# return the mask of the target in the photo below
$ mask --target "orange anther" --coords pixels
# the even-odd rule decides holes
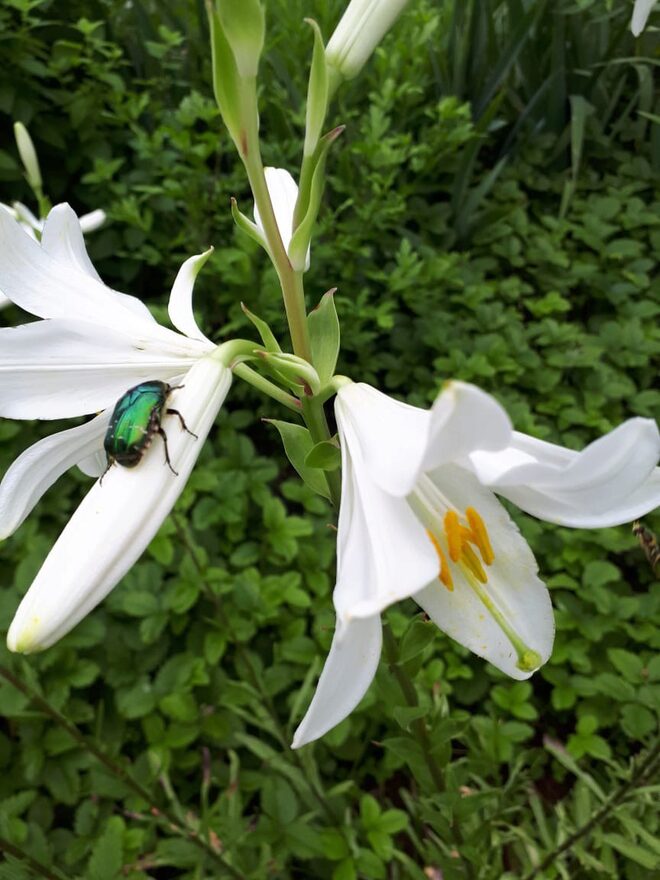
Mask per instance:
[[[454,588],[453,581],[447,560],[443,550],[439,542],[436,537],[431,531],[427,530],[427,534],[432,543],[440,561],[440,569],[438,578],[449,591],[453,591]]]
[[[487,576],[479,559],[470,545],[465,545],[463,549],[462,558],[462,562],[465,566],[481,583],[486,584],[488,580]]]
[[[480,551],[484,564],[491,565],[495,559],[494,554],[486,526],[482,518],[476,510],[472,507],[468,507],[465,512],[473,537],[473,541]]]
[[[458,515],[455,510],[448,510],[444,517],[443,525],[447,539],[450,558],[454,562],[458,562],[460,558],[464,540],[461,531]]]

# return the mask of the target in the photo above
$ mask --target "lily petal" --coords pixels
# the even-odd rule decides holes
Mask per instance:
[[[635,0],[632,18],[630,26],[634,36],[638,37],[645,28],[648,18],[655,4],[656,0]]]
[[[87,253],[83,237],[82,223],[68,204],[64,203],[56,206],[51,210],[44,224],[41,239],[41,247],[50,256],[77,272],[81,272],[103,285],[103,289],[115,299],[117,303],[157,327],[155,319],[145,304],[135,297],[115,291],[103,284]]]
[[[44,251],[54,258],[76,270],[84,273],[98,282],[102,283],[86,251],[81,226],[77,217],[68,204],[60,204],[51,210],[45,223],[41,239],[41,245]]]
[[[135,306],[135,300],[128,306],[126,295],[120,295],[72,265],[54,258],[34,240],[4,211],[0,211],[0,275],[3,291],[13,302],[34,315],[44,318],[67,318],[71,315],[121,331],[149,332],[160,338],[178,335],[158,325],[145,311],[146,307]],[[57,206],[54,210],[56,225],[65,220],[69,234],[75,228],[67,216],[70,211],[78,225],[77,219],[68,206]]]
[[[192,305],[193,288],[197,275],[208,259],[214,249],[210,247],[207,251],[199,255],[191,257],[184,262],[180,268],[171,291],[168,307],[168,311],[171,322],[179,331],[190,338],[210,343],[208,339],[199,328],[194,316]]]
[[[20,202],[16,201],[12,205],[16,219],[20,222],[24,229],[29,232],[32,238],[36,238],[35,232],[41,233],[44,225],[44,221],[38,218],[27,206]]]
[[[103,449],[98,449],[76,463],[81,472],[87,476],[97,479],[103,475],[107,466],[107,457]]]
[[[422,464],[422,470],[427,471],[445,463],[462,459],[474,450],[497,450],[509,446],[512,431],[512,427],[507,413],[493,397],[475,386],[464,382],[453,381],[447,383],[433,405],[427,447]]]
[[[284,248],[288,252],[293,233],[293,220],[296,202],[298,197],[298,187],[294,179],[288,170],[274,167],[265,167],[264,172],[273,210]],[[254,218],[256,224],[264,235],[262,219],[255,203],[254,210]],[[310,261],[309,247],[306,258],[305,272],[309,269]]]
[[[169,453],[176,475],[165,465],[162,448],[151,447],[135,470],[113,466],[101,482],[96,482],[70,520],[49,554],[19,608],[9,630],[7,641],[10,650],[29,653],[48,647],[68,632],[105,597],[140,556],[157,531],[182,491],[231,384],[231,372],[216,360],[206,357],[196,363],[185,377],[185,387],[174,393],[173,405],[182,412],[189,429],[198,435],[198,440],[182,429],[176,417],[167,415],[163,421],[167,433]]]
[[[176,344],[170,348],[150,338],[123,334],[99,324],[82,321],[53,319],[19,326],[0,329],[0,416],[12,418],[65,418],[97,412],[112,404],[130,387],[148,379],[162,379],[166,381],[186,371],[196,359],[187,351],[193,342],[174,333],[170,337]]]
[[[528,512],[544,520],[570,526],[591,527],[620,524],[649,511],[660,502],[657,492],[649,481],[660,456],[660,433],[653,420],[634,417],[578,452],[514,432],[511,447],[502,453],[471,455],[471,462],[481,480]],[[641,510],[637,509],[643,498],[647,498],[648,508]]]
[[[351,420],[343,418],[344,409],[339,407],[337,420],[342,448],[342,501],[339,515],[337,545],[337,581],[333,598],[338,616],[345,620],[375,615],[391,604],[411,595],[430,581],[437,569],[437,560],[433,547],[405,499],[388,495],[371,479],[369,451],[363,456],[359,435]]]
[[[554,623],[551,602],[547,588],[538,577],[538,568],[531,550],[504,509],[490,491],[481,486],[472,473],[455,465],[443,465],[429,476],[457,510],[462,511],[469,507],[476,508],[487,528],[495,557],[491,565],[483,565],[488,581],[482,585],[472,582],[458,565],[452,565],[453,590],[449,590],[437,578],[413,597],[440,628],[452,638],[515,679],[526,679],[550,657],[554,638]]]
[[[373,679],[377,669],[381,652],[382,636],[380,617],[378,615],[343,623],[338,620],[332,644],[313,699],[304,718],[294,734],[292,748],[296,749],[322,736],[349,715],[362,699]]]
[[[93,451],[101,448],[103,436],[106,430],[110,415],[109,411],[80,426],[46,437],[30,447],[13,462],[0,484],[0,539],[4,539],[13,533],[22,523],[46,491],[63,473]]]
[[[335,412],[338,424],[342,424],[354,450],[358,451],[372,480],[385,492],[398,496],[407,495],[413,485],[423,459],[430,422],[430,414],[426,411],[394,399],[363,383],[351,383],[340,387],[335,400]]]
[[[96,209],[79,217],[80,226],[84,234],[85,233],[93,231],[101,227],[106,222],[106,213],[100,209]]]

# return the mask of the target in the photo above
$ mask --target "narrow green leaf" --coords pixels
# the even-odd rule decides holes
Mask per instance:
[[[307,253],[311,238],[313,227],[318,214],[324,187],[324,177],[325,163],[328,151],[333,142],[343,133],[345,126],[337,127],[328,133],[321,139],[317,150],[318,158],[312,175],[308,207],[305,215],[293,234],[288,250],[289,258],[293,267],[297,271],[303,271],[305,266]]]
[[[313,449],[314,444],[308,429],[302,426],[278,420],[266,420],[278,430],[282,439],[285,452],[290,462],[301,478],[314,492],[330,500],[330,493],[325,475],[318,469],[308,467],[305,462],[307,455]]]
[[[254,241],[268,252],[268,246],[264,235],[258,226],[239,210],[236,199],[233,196],[230,201],[232,217],[238,227]]]
[[[265,321],[249,310],[245,304],[241,302],[241,309],[257,330],[267,351],[272,352],[280,352],[281,348],[269,326]]]
[[[660,859],[653,853],[641,846],[633,843],[621,835],[612,833],[609,833],[603,837],[607,843],[623,855],[645,868],[649,870],[657,868],[660,863]]]
[[[312,27],[314,35],[314,46],[308,86],[306,110],[306,125],[304,147],[304,155],[309,157],[314,151],[319,141],[327,110],[328,88],[328,78],[324,44],[319,25],[312,19],[307,17],[306,22]]]
[[[334,374],[340,347],[340,326],[334,302],[334,294],[337,288],[332,288],[323,295],[318,305],[308,316],[308,323],[311,342],[313,363],[319,375],[322,385],[326,384]]]

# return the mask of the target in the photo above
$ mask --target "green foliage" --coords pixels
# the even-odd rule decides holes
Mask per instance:
[[[281,409],[238,381],[180,501],[141,560],[105,602],[56,647],[27,660],[0,653],[0,767],[0,878],[52,876],[78,880],[204,880],[217,877],[366,878],[648,878],[660,872],[657,739],[660,708],[660,587],[627,528],[580,533],[518,517],[552,592],[558,632],[553,658],[530,682],[512,682],[449,640],[405,603],[388,612],[402,666],[415,683],[412,703],[401,694],[394,663],[382,663],[374,686],[353,715],[313,747],[290,752],[291,735],[308,704],[332,637],[335,536],[324,474],[304,462],[314,446],[310,436],[281,427],[291,460],[313,488],[301,483],[262,418],[281,419]],[[659,197],[650,146],[656,126],[647,118],[646,62],[632,50],[620,7],[604,13],[601,3],[538,5],[534,27],[517,40],[501,13],[492,32],[461,22],[520,4],[417,5],[408,11],[361,78],[342,94],[330,118],[348,127],[328,158],[329,175],[307,280],[311,305],[336,284],[309,323],[342,321],[339,370],[425,406],[448,376],[475,382],[498,396],[522,431],[579,447],[629,416],[657,416],[660,402],[652,365],[660,352],[658,288],[651,275],[660,247]],[[195,4],[12,2],[0,8],[4,64],[0,76],[0,180],[2,201],[30,199],[12,143],[11,121],[24,121],[36,142],[48,196],[69,199],[77,211],[106,208],[111,221],[88,239],[93,260],[109,285],[140,295],[163,318],[166,295],[181,260],[213,243],[216,248],[195,290],[201,324],[213,339],[255,333],[239,302],[258,313],[285,344],[277,282],[260,248],[232,227],[230,196],[251,213],[247,186],[213,101],[205,19]],[[270,3],[262,68],[261,122],[266,162],[294,169],[300,158],[309,41],[301,4]],[[73,470],[50,491],[17,533],[0,546],[0,620],[5,628],[48,550],[89,483]],[[0,423],[0,472],[27,444],[65,424],[18,424]],[[415,733],[421,723],[444,778],[444,791],[434,783]],[[337,1],[313,9],[326,39],[343,5]],[[555,61],[550,22],[576,59]],[[535,875],[535,867],[574,834],[575,844]],[[556,87],[542,89],[553,57]],[[8,309],[0,321],[13,324],[24,317]],[[606,42],[594,39],[594,28],[609,29]]]

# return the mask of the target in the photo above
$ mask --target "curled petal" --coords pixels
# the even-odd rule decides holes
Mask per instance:
[[[432,473],[431,478],[456,510],[463,511],[470,507],[477,510],[487,528],[494,557],[490,565],[478,557],[487,579],[482,585],[459,565],[451,565],[453,589],[449,590],[437,577],[427,586],[413,597],[434,621],[442,631],[513,678],[526,679],[550,657],[554,638],[554,623],[551,602],[547,588],[538,577],[538,568],[530,548],[504,509],[491,492],[480,485],[473,474],[456,465],[444,465]]]
[[[80,257],[79,246],[74,243],[74,236],[81,236],[78,219],[68,205],[60,205],[52,210],[46,224],[52,231],[43,230],[48,240],[60,240],[57,259],[23,230],[20,224],[13,220],[6,211],[0,211],[0,275],[3,293],[17,305],[36,316],[44,318],[68,318],[73,314],[79,319],[101,324],[119,331],[147,332],[160,339],[178,335],[156,324],[144,305],[133,298],[113,291],[81,269],[78,261]],[[73,258],[76,253],[76,266]]]
[[[96,281],[102,283],[87,253],[79,220],[68,204],[61,204],[52,209],[45,223],[41,239],[41,246],[51,257],[76,270],[84,273]],[[147,309],[140,303],[141,308]]]
[[[182,333],[190,338],[196,339],[206,343],[211,343],[200,330],[195,319],[192,307],[193,288],[197,275],[213,251],[212,247],[203,253],[187,259],[180,268],[171,291],[168,308],[169,317],[173,325]]]
[[[338,621],[332,644],[313,699],[304,718],[294,734],[292,748],[296,749],[319,738],[346,718],[361,701],[376,673],[381,652],[382,636],[380,617],[377,615],[342,623]]]
[[[231,372],[213,358],[203,358],[194,365],[185,378],[185,386],[174,393],[171,402],[173,408],[180,410],[190,431],[199,436],[194,437],[182,429],[176,416],[165,416],[163,420],[172,465],[179,475],[174,474],[164,461],[164,451],[160,442],[153,444],[137,467],[129,469],[114,465],[100,482],[95,483],[59,537],[22,602],[11,625],[7,640],[10,650],[29,653],[48,647],[68,632],[105,597],[140,556],[157,531],[182,491],[231,384]]]
[[[589,445],[580,453],[515,432],[510,448],[500,453],[471,455],[471,462],[481,480],[531,514],[547,521],[575,527],[595,527],[619,524],[649,511],[660,501],[652,476],[660,454],[660,432],[651,419],[633,418]]]
[[[124,308],[156,327],[156,322],[146,305],[135,297],[111,289],[103,284],[87,253],[83,237],[82,223],[67,203],[56,206],[51,210],[44,224],[41,239],[41,247],[48,255],[77,272],[83,273],[101,285],[107,299],[111,302],[112,306]],[[96,315],[96,319],[102,322],[103,316]],[[76,313],[76,317],[84,316]]]
[[[0,416],[12,418],[64,418],[98,412],[115,402],[128,388],[148,379],[162,379],[167,381],[187,370],[196,359],[187,351],[193,342],[173,332],[171,338],[175,344],[169,347],[146,336],[123,334],[93,322],[56,319],[0,329]]]
[[[30,447],[13,462],[0,484],[0,539],[8,537],[19,527],[46,491],[63,473],[83,458],[102,448],[102,441],[109,419],[109,413],[103,413],[87,423],[42,439]]]

